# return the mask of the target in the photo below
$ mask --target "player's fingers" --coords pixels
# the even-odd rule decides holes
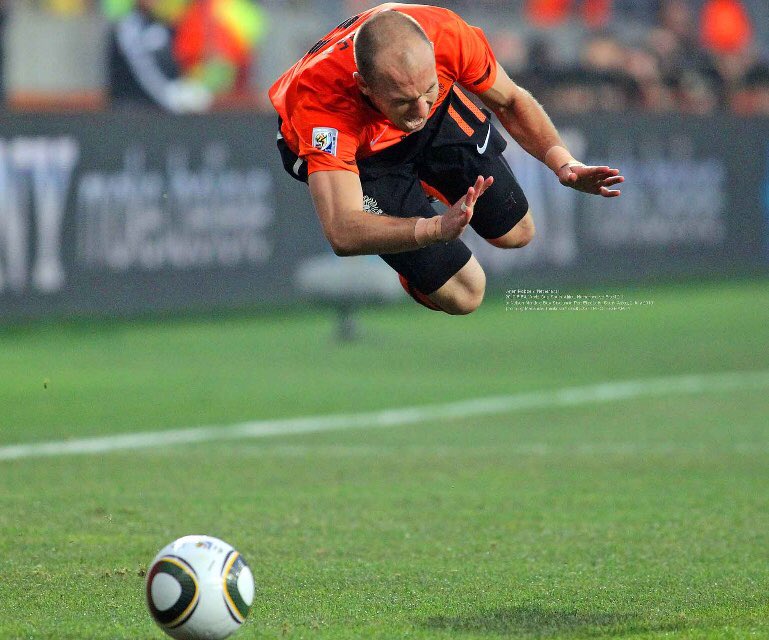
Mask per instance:
[[[621,191],[617,190],[611,190],[606,187],[601,187],[599,193],[601,196],[609,198],[616,197],[621,195]]]
[[[601,174],[605,173],[608,174],[612,172],[618,170],[614,170],[608,166],[592,166],[578,165],[574,165],[570,167],[573,172],[577,172],[581,175],[586,176]]]
[[[601,167],[576,167],[572,168],[572,172],[577,174],[580,178],[588,180],[601,180],[616,176],[620,173],[618,169],[611,169],[603,166]]]
[[[472,188],[473,192],[473,196],[472,205],[476,202],[485,189],[484,186],[485,180],[482,176],[478,176]]]
[[[467,192],[462,202],[461,209],[464,212],[471,210],[474,205],[476,198],[476,189],[473,187],[469,187]]]
[[[484,180],[483,184],[479,192],[478,197],[479,197],[492,185],[494,180],[492,176],[490,176]]]
[[[599,193],[602,187],[610,187],[620,183],[624,181],[624,178],[620,176],[614,176],[616,177],[607,178],[598,180],[591,185],[591,190],[595,193]]]
[[[595,182],[601,184],[616,177],[616,174],[599,174],[597,175],[591,176],[587,179]]]

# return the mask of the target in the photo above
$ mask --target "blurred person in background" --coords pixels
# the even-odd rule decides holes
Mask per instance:
[[[650,21],[657,6],[656,0],[631,7],[615,0],[526,0],[523,13],[539,33],[531,50],[531,69],[523,75],[527,85],[547,109],[563,113],[583,113],[593,111],[620,112],[639,109],[664,112],[674,108],[674,95],[665,80],[657,54],[638,37],[639,30],[626,24],[626,18]],[[564,39],[576,37],[576,47],[571,55],[559,55],[557,51]],[[640,33],[648,33],[647,26]]]
[[[266,21],[262,9],[251,0],[102,0],[104,11],[113,23],[109,46],[109,86],[112,103],[119,106],[155,106],[174,113],[204,112],[212,107],[216,99],[250,93],[248,83],[254,48],[264,33]]]
[[[612,18],[613,0],[526,0],[525,7],[525,15],[530,22],[537,26],[549,28],[564,24],[568,20],[575,16],[591,29],[597,29],[607,26]]]
[[[177,23],[183,14],[187,4],[187,0],[103,0],[103,7],[106,15],[113,23],[109,39],[109,92],[113,106],[124,107],[156,107],[175,113],[208,111],[213,102],[213,95],[201,82],[185,79],[174,53],[174,41]]]
[[[643,46],[655,57],[661,77],[672,91],[672,97],[675,99],[698,78],[700,86],[715,79],[709,69],[707,58],[698,41],[696,15],[689,1],[681,0],[662,0],[655,22],[646,36]]]
[[[732,102],[732,95],[741,89],[750,72],[761,65],[758,49],[755,42],[753,24],[744,4],[739,0],[706,0],[701,12],[699,22],[699,40],[709,56],[709,60],[718,78],[722,103],[728,107]]]
[[[767,51],[767,43],[757,43],[755,17],[769,14],[761,0],[617,0],[589,2],[585,0],[526,0],[524,14],[541,35],[558,28],[557,37],[550,36],[532,41],[532,72],[524,76],[549,110],[568,111],[639,109],[654,112],[678,111],[700,115],[731,108],[733,92],[744,89],[744,79],[763,64],[761,53]],[[564,33],[582,33],[577,64],[554,54]],[[536,71],[537,59],[549,61],[548,67]]]
[[[405,290],[421,305],[451,314],[469,314],[481,304],[485,289],[485,273],[460,236],[468,224],[492,245],[502,249],[523,247],[534,237],[534,224],[526,198],[502,153],[507,143],[492,124],[489,112],[480,110],[458,85],[476,94],[498,117],[505,129],[525,150],[548,166],[562,185],[607,198],[621,194],[612,187],[623,181],[618,170],[603,166],[586,166],[571,155],[546,113],[528,92],[515,85],[498,63],[483,33],[452,13],[438,7],[392,3],[349,18],[322,39],[272,86],[269,96],[279,115],[278,145],[286,171],[296,180],[307,183],[324,232],[337,255],[379,254],[399,275]],[[437,197],[449,207],[442,216],[433,210],[429,196]]]
[[[755,66],[755,67],[745,75],[741,83],[734,91],[731,97],[731,108],[734,113],[741,116],[769,116],[769,66],[765,65]]]
[[[199,81],[219,98],[245,96],[254,89],[249,84],[253,64],[257,62],[256,49],[266,30],[266,15],[258,4],[251,0],[192,0],[176,26],[176,36],[174,42],[174,54],[184,76]]]

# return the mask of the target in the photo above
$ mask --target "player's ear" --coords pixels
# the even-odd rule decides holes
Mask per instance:
[[[353,72],[353,77],[359,89],[364,95],[369,96],[371,92],[369,85],[365,81],[359,72]]]

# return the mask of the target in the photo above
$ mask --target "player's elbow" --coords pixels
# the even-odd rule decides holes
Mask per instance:
[[[360,255],[360,251],[359,251],[354,248],[332,243],[331,245],[334,252],[336,256],[341,257],[349,257],[353,256]]]
[[[358,255],[361,253],[360,249],[351,239],[348,235],[334,231],[327,230],[326,235],[328,241],[335,255],[342,257],[348,257]]]

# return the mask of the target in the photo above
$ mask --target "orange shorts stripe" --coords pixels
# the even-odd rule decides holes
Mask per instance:
[[[423,190],[428,196],[436,198],[444,204],[450,206],[447,198],[439,191],[424,181],[420,181]]]
[[[486,121],[486,116],[465,94],[454,86],[453,89],[457,96],[461,101],[479,120],[482,123]]]
[[[412,297],[415,301],[431,310],[438,311],[442,311],[442,308],[435,303],[426,295],[414,287],[408,281],[402,274],[398,274],[401,285],[408,295]]]
[[[474,130],[459,114],[454,108],[454,107],[450,105],[447,111],[449,116],[457,123],[462,130],[467,136],[471,136],[474,134]]]

